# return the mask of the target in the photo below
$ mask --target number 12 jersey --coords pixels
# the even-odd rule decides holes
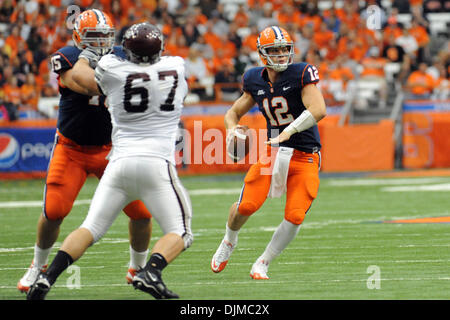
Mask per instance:
[[[256,67],[248,70],[243,77],[243,90],[251,94],[265,118],[267,122],[268,138],[275,137],[280,133],[306,109],[302,101],[301,91],[306,85],[319,83],[319,78],[318,71],[316,67],[307,63],[295,63],[288,66],[286,70],[280,73],[278,80],[274,83],[270,82],[265,67]],[[289,147],[309,153],[318,152],[321,147],[319,134],[317,125],[306,130],[292,135],[290,139],[280,144],[282,146]]]

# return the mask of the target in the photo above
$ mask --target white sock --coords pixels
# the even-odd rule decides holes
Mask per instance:
[[[267,246],[264,252],[257,260],[260,260],[267,265],[281,253],[295,237],[298,233],[300,229],[301,225],[295,225],[291,223],[286,220],[283,220],[274,233],[271,240]]]
[[[33,265],[39,269],[48,264],[48,258],[51,251],[52,247],[46,249],[42,249],[35,244],[34,250],[34,254]]]
[[[142,252],[139,252],[135,251],[130,245],[130,259],[129,268],[135,269],[144,268],[145,265],[147,261],[147,258],[149,250],[148,249]]]
[[[224,239],[225,240],[229,242],[234,246],[236,245],[238,240],[238,236],[239,230],[235,231],[229,228],[227,223],[226,225],[226,231]]]

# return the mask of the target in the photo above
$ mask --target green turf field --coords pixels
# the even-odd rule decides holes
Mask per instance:
[[[304,222],[299,234],[282,255],[271,264],[269,271],[270,281],[254,281],[249,276],[251,265],[263,250],[283,216],[284,199],[270,199],[248,222],[241,231],[238,244],[226,269],[218,275],[210,270],[210,260],[222,238],[230,204],[237,199],[242,180],[242,175],[181,178],[185,186],[190,191],[194,214],[192,225],[195,238],[193,245],[164,270],[164,279],[168,287],[187,300],[235,300],[372,299],[450,299],[450,223],[381,223],[386,220],[450,217],[450,177],[434,177],[383,179],[356,177],[332,177],[322,176],[318,199],[314,203]],[[76,263],[72,273],[63,273],[48,295],[46,299],[154,299],[145,293],[135,290],[124,281],[129,258],[127,218],[122,214],[101,241],[96,244]],[[35,237],[36,223],[41,210],[40,206],[44,184],[42,180],[0,182],[0,300],[25,299],[25,295],[17,291],[16,284],[31,262]],[[92,196],[98,180],[89,179],[79,196],[80,200],[63,223],[57,247],[72,230],[80,225],[88,209],[88,201]],[[155,222],[152,243],[162,234]],[[52,252],[50,260],[55,256],[56,248]]]

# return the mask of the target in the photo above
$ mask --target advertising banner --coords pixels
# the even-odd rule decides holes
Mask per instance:
[[[403,116],[403,166],[408,169],[427,168],[439,168],[450,167],[450,112],[405,112]]]
[[[50,159],[54,141],[56,128],[0,128],[0,174],[17,173],[46,172],[47,168]]]

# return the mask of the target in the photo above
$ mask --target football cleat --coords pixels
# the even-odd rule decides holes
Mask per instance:
[[[251,270],[250,275],[254,280],[268,280],[269,278],[267,274],[268,268],[268,264],[266,264],[262,261],[264,260],[257,260],[253,265]]]
[[[226,266],[233,250],[235,246],[223,239],[219,247],[215,253],[211,261],[211,268],[213,272],[217,273],[222,271]]]
[[[135,275],[132,281],[133,287],[142,291],[150,294],[156,299],[169,299],[180,298],[177,294],[169,290],[166,286],[162,280],[160,272],[154,270],[150,270],[142,269]]]
[[[137,270],[133,268],[129,268],[126,276],[126,280],[128,284],[132,284],[133,279],[137,272]]]
[[[46,295],[50,290],[51,286],[49,282],[45,273],[40,273],[37,279],[33,285],[31,285],[31,286],[27,293],[27,300],[44,300]]]
[[[40,272],[45,272],[48,266],[49,265],[45,265],[41,268],[40,269],[34,266],[34,262],[32,262],[32,263],[23,277],[18,281],[17,285],[17,289],[22,292],[24,293],[28,292],[28,291],[31,286],[36,280],[37,279]]]

